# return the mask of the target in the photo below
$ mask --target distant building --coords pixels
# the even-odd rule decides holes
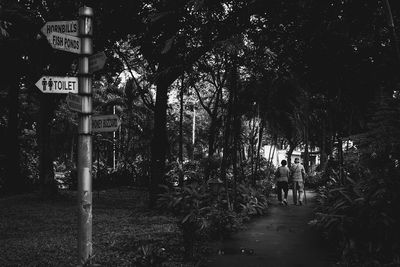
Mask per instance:
[[[283,160],[288,160],[287,155],[288,147],[279,147],[275,145],[265,145],[263,148],[263,155],[266,160],[271,160],[272,164],[276,167],[280,166],[280,162]],[[320,164],[320,156],[319,151],[315,148],[309,148],[309,172],[311,173],[315,172],[316,167]],[[304,149],[296,148],[293,152],[291,156],[291,162],[293,163],[295,158],[300,158],[300,162],[305,166],[304,159]]]

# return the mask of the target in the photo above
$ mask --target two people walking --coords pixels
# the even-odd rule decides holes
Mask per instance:
[[[295,205],[302,205],[304,196],[304,186],[305,170],[303,165],[299,163],[299,158],[295,158],[295,162],[290,169],[286,166],[288,161],[282,159],[280,166],[275,173],[275,177],[277,182],[277,190],[278,200],[281,204],[288,205],[287,199],[289,187],[289,180],[293,185],[293,201]],[[284,194],[282,199],[282,190]]]

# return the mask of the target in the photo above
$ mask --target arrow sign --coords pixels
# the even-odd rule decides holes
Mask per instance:
[[[76,20],[73,20],[69,21],[56,21],[46,22],[44,26],[41,29],[42,33],[48,37],[51,33],[55,32],[72,36],[78,36],[78,21]]]
[[[103,115],[99,116],[92,116],[92,131],[95,132],[113,132],[117,130],[121,124],[121,122],[118,116],[116,115]]]
[[[105,51],[103,51],[89,57],[89,72],[92,73],[97,72],[95,71],[101,70],[104,66],[107,58],[104,52]]]
[[[82,113],[82,97],[78,95],[71,93],[69,93],[66,100],[67,100],[67,104],[70,110],[80,112]]]
[[[80,54],[81,50],[81,39],[77,37],[59,33],[57,32],[51,32],[47,37],[48,41],[53,48],[56,49],[74,53],[79,54]]]
[[[78,92],[78,78],[76,77],[68,77],[48,76],[43,76],[37,81],[35,85],[44,93],[72,93],[77,94]]]

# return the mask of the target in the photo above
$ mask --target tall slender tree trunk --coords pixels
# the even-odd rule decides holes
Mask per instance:
[[[161,78],[156,82],[157,90],[154,114],[154,133],[152,138],[151,149],[151,159],[150,182],[150,207],[154,207],[157,201],[158,195],[161,191],[160,185],[165,183],[165,163],[167,147],[168,143],[167,138],[167,121],[166,119],[167,111],[168,91],[169,83],[164,79]]]
[[[5,178],[4,185],[6,192],[15,193],[24,191],[24,180],[20,171],[20,153],[18,125],[19,94],[20,88],[19,89],[20,69],[20,60],[12,42],[8,43],[4,42],[1,48],[8,52],[3,55],[2,61],[7,68],[3,71],[2,76],[4,83],[1,85],[8,87],[7,101],[6,106],[7,104],[8,113],[6,133],[7,138],[4,149],[5,155]]]
[[[255,168],[254,164],[255,160],[254,154],[255,148],[254,149],[255,143],[255,139],[256,133],[255,135],[256,129],[255,131],[256,125],[254,117],[251,121],[250,130],[251,128],[250,135],[250,156],[251,174],[251,181],[254,186],[255,184]]]
[[[240,114],[238,112],[237,108],[236,108],[238,104],[238,86],[236,82],[234,83],[235,87],[234,89],[233,106],[234,106],[233,113],[233,136],[234,140],[233,149],[233,183],[233,198],[232,209],[235,205],[237,194],[237,182],[239,178],[238,171],[238,153],[240,153],[240,146],[241,120]]]
[[[289,169],[291,165],[291,158],[294,150],[296,146],[294,143],[290,142],[289,143],[289,149],[287,153],[287,160]]]
[[[180,111],[179,130],[179,163],[178,161],[179,167],[179,186],[183,186],[184,182],[183,163],[183,118],[184,106],[183,108],[184,102],[183,100],[184,96],[184,76],[182,75],[181,89],[180,92]]]
[[[7,140],[5,150],[6,154],[5,177],[5,187],[7,192],[14,193],[24,191],[23,184],[22,182],[23,178],[20,172],[20,150],[18,136],[18,109],[19,105],[18,96],[19,94],[18,81],[17,78],[9,88],[7,99],[8,111],[8,122],[6,131],[8,139]]]
[[[52,197],[57,194],[57,186],[56,182],[54,178],[54,169],[53,162],[54,152],[52,148],[51,135],[51,123],[54,113],[53,101],[54,96],[46,94],[40,94],[40,110],[39,133],[38,139],[39,141],[39,178],[41,187],[42,195],[45,197]]]
[[[390,29],[393,48],[396,56],[397,57],[398,65],[400,64],[400,50],[394,23],[391,8],[389,2],[389,0],[382,0],[384,7],[387,19],[387,23]]]
[[[221,164],[221,168],[220,177],[222,181],[226,181],[226,171],[228,167],[228,160],[230,152],[230,143],[231,123],[231,116],[232,118],[231,109],[231,96],[228,98],[230,98],[228,107],[228,111],[226,116],[225,125],[224,136],[223,155]]]
[[[320,169],[321,171],[325,170],[325,169],[327,162],[327,156],[326,147],[327,149],[326,142],[326,125],[324,121],[323,120],[322,127],[321,141],[320,154]]]
[[[338,152],[339,168],[339,179],[342,184],[344,184],[345,180],[344,182],[343,167],[343,161],[344,163],[343,156],[343,143],[342,138],[338,136],[337,139]]]
[[[309,172],[309,128],[308,119],[306,122],[304,134],[305,136],[304,135],[305,145],[304,160],[303,164],[304,163],[305,172],[308,174]]]
[[[257,147],[257,151],[256,164],[255,171],[258,179],[258,176],[260,172],[260,154],[262,143],[262,139],[264,127],[264,122],[265,121],[261,120],[259,128],[258,142]]]

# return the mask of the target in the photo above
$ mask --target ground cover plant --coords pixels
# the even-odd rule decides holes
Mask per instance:
[[[399,233],[400,219],[398,214],[400,195],[400,174],[398,169],[381,162],[376,169],[352,168],[351,172],[345,172],[344,177],[345,181],[341,182],[337,172],[333,171],[327,184],[318,189],[316,217],[311,223],[323,232],[330,241],[338,245],[341,261],[346,266],[400,266],[400,252]]]
[[[159,214],[148,209],[144,201],[147,197],[147,191],[132,188],[125,187],[93,193],[93,245],[94,251],[93,262],[102,266],[152,266],[163,261],[166,266],[185,266],[194,264],[183,262],[183,249],[180,232],[173,217]],[[76,234],[77,228],[76,203],[75,192],[62,192],[60,196],[52,201],[44,200],[34,194],[18,195],[0,199],[0,266],[76,266]]]

